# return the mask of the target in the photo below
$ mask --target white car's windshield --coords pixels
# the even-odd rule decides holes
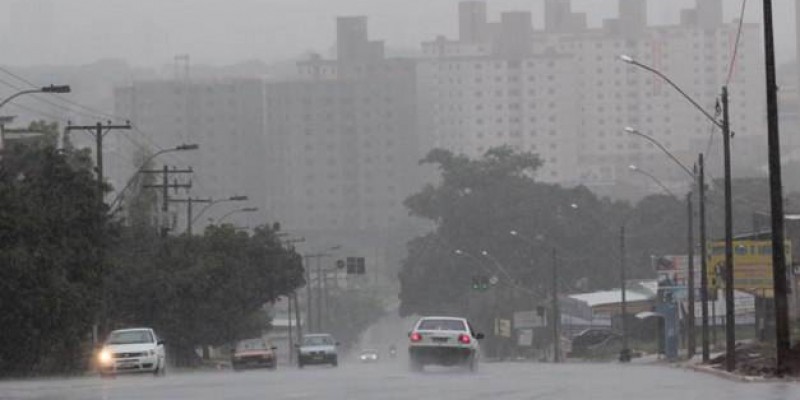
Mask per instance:
[[[134,344],[153,343],[153,336],[150,331],[142,330],[132,331],[112,332],[109,337],[107,343],[112,345],[127,344]]]

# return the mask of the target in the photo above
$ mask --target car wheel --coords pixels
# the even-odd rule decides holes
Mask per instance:
[[[161,365],[161,360],[157,360],[156,365],[153,371],[153,375],[157,377],[161,374],[161,369],[163,368]]]
[[[333,367],[337,367],[338,365],[338,358],[333,358],[332,362],[331,363],[331,364]]]

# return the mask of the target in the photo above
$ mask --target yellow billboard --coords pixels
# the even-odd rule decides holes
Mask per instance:
[[[770,297],[773,289],[772,258],[772,241],[754,240],[735,240],[733,244],[734,284],[735,289],[751,292],[755,294]],[[725,247],[725,241],[717,241],[710,244],[708,266],[708,282],[711,289],[724,287]],[[791,254],[791,242],[786,240],[785,245],[786,261],[787,269],[792,265]]]

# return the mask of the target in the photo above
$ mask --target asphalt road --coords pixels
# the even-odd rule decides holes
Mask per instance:
[[[431,367],[423,373],[408,372],[403,361],[398,361],[367,365],[343,362],[339,368],[321,367],[308,367],[302,370],[285,366],[276,371],[256,370],[240,372],[224,371],[169,374],[165,377],[141,376],[125,376],[109,379],[93,377],[53,380],[0,381],[0,399],[149,399],[353,399],[460,399],[613,400],[628,399],[671,400],[717,399],[738,400],[800,400],[800,383],[737,383],[705,374],[665,366],[602,364],[563,364],[559,365],[524,363],[484,363],[477,374]]]

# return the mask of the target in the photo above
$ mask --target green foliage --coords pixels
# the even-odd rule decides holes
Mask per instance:
[[[103,268],[102,257],[110,230],[98,197],[97,186],[84,153],[71,151],[60,152],[54,146],[55,142],[46,137],[41,140],[14,141],[5,148],[0,169],[0,240],[0,326],[4,327],[0,346],[0,375],[63,372],[78,368],[83,359],[83,344],[97,312],[101,278]],[[31,128],[46,128],[56,132],[57,127],[43,123]]]
[[[568,188],[537,182],[535,176],[541,163],[536,155],[516,152],[506,148],[490,149],[481,159],[473,159],[444,150],[433,150],[422,162],[437,165],[442,179],[435,185],[428,185],[404,201],[411,214],[437,223],[435,231],[408,242],[408,255],[399,274],[401,285],[401,315],[465,312],[472,276],[490,273],[499,277],[504,291],[516,285],[538,294],[541,299],[550,289],[553,249],[558,253],[559,290],[564,292],[619,287],[619,227],[624,223],[627,229],[629,276],[646,278],[654,275],[650,265],[650,255],[684,253],[686,241],[686,219],[685,202],[666,196],[650,196],[635,207],[625,203],[599,199],[584,187]],[[481,250],[487,250],[491,257],[482,257]],[[510,275],[510,279],[498,268],[498,264]],[[511,230],[520,232],[516,238],[510,234]],[[456,255],[457,248],[469,254]]]
[[[262,307],[303,284],[301,258],[292,250],[283,247],[274,230],[266,227],[257,228],[253,235],[238,231],[231,225],[209,226],[202,236],[187,236],[158,238],[154,229],[144,232],[131,229],[119,245],[116,267],[109,278],[113,319],[118,327],[138,325],[152,326],[166,337],[180,364],[193,363],[193,348],[203,345],[219,345],[243,338],[260,334],[266,327]]]

